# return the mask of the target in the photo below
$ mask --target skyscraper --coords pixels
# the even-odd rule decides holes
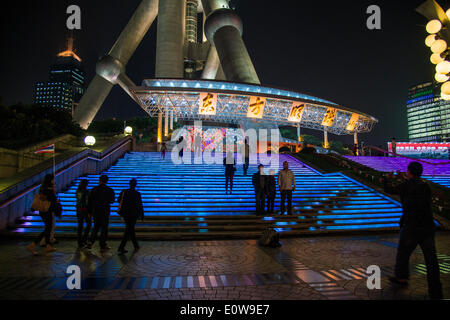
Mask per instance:
[[[410,142],[446,142],[450,141],[450,101],[443,100],[440,96],[440,85],[431,82],[418,85],[410,88],[407,103],[407,117],[409,138]]]
[[[73,51],[73,38],[69,37],[66,50],[58,54],[55,64],[52,65],[49,72],[49,80],[45,82],[40,82],[36,83],[35,94],[35,103],[51,106],[57,108],[62,108],[71,111],[75,108],[85,91],[85,75],[82,66],[82,59]]]

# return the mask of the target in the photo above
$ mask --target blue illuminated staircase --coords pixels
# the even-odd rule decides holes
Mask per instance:
[[[113,188],[117,196],[121,190],[128,187],[128,181],[133,177],[138,180],[138,189],[142,195],[145,212],[145,221],[137,224],[138,237],[152,239],[219,238],[251,238],[258,237],[264,229],[270,226],[276,227],[284,236],[320,233],[380,230],[391,230],[397,228],[401,210],[400,205],[395,201],[339,173],[323,175],[288,155],[280,155],[279,167],[286,160],[296,176],[297,188],[293,195],[295,214],[291,216],[277,215],[258,217],[254,214],[254,195],[251,179],[252,174],[257,171],[257,164],[250,164],[247,176],[243,176],[242,165],[237,166],[232,195],[225,195],[224,178],[224,166],[220,164],[173,164],[169,152],[164,161],[158,153],[147,152],[139,153],[135,152],[127,154],[105,172],[109,177],[108,185]],[[75,237],[76,231],[75,193],[80,179],[77,179],[67,190],[59,195],[64,211],[62,220],[57,220],[56,234],[62,236]],[[31,237],[44,228],[39,216],[33,213],[24,217],[24,223],[12,232]],[[113,203],[112,208],[112,216],[110,220],[110,236],[114,237],[121,236],[124,225],[116,212],[118,203]],[[89,179],[89,189],[97,184],[99,175],[90,175],[84,178]],[[275,204],[275,211],[279,210],[279,192]]]

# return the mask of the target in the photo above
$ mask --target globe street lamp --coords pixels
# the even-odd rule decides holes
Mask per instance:
[[[131,135],[133,130],[132,127],[128,126],[126,127],[125,127],[124,131],[126,135]]]
[[[84,141],[87,146],[91,146],[95,145],[96,141],[95,137],[91,136],[86,136],[84,140]]]

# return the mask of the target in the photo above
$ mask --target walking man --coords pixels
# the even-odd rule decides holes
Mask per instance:
[[[107,245],[106,240],[107,242],[109,220],[110,212],[110,204],[115,201],[115,195],[113,189],[107,186],[108,178],[106,175],[101,175],[99,179],[99,185],[93,188],[90,193],[88,199],[88,212],[93,215],[94,221],[94,226],[87,248],[91,249],[93,244],[95,243],[98,232],[101,231],[100,238],[100,247],[102,251],[110,249]]]
[[[123,254],[127,252],[125,248],[127,241],[130,240],[132,241],[135,251],[139,250],[140,247],[137,241],[135,231],[135,227],[137,219],[139,218],[144,222],[144,213],[141,195],[136,189],[137,182],[134,178],[129,181],[130,188],[121,192],[118,198],[119,206],[119,215],[123,218],[126,225],[125,232],[122,239],[118,249],[118,254]]]
[[[276,195],[276,187],[275,174],[275,170],[270,170],[270,174],[267,178],[266,188],[267,202],[267,211],[270,215],[274,213],[274,203]]]
[[[234,153],[229,152],[226,156],[223,161],[223,163],[225,167],[225,184],[226,194],[228,194],[228,185],[230,188],[230,194],[232,194],[233,188],[233,179],[235,171],[236,171],[234,157]]]
[[[422,165],[418,162],[411,162],[408,167],[407,180],[396,186],[392,186],[392,175],[387,178],[384,182],[384,188],[386,192],[393,194],[398,194],[401,198],[403,212],[400,222],[400,234],[397,252],[395,271],[395,277],[388,278],[392,282],[401,285],[407,285],[409,277],[409,259],[412,253],[419,244],[423,253],[426,265],[429,295],[431,299],[443,299],[442,287],[440,280],[440,272],[436,252],[434,236],[435,230],[435,226],[431,208],[432,204],[432,197],[429,185],[420,179],[423,169]]]
[[[258,172],[253,175],[252,180],[255,192],[256,208],[256,215],[262,215],[264,214],[265,206],[265,195],[266,177],[264,174],[264,167],[261,163],[258,167]]]
[[[287,161],[283,161],[283,170],[280,171],[278,175],[278,185],[280,190],[281,196],[281,203],[280,214],[284,214],[285,210],[285,205],[286,197],[288,203],[287,212],[288,216],[292,214],[292,192],[295,191],[295,177],[293,173],[289,168],[289,165]]]

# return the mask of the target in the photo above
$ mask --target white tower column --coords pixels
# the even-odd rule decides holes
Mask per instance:
[[[164,132],[164,136],[166,137],[168,136],[169,128],[169,111],[167,107],[165,111]]]
[[[328,133],[326,129],[324,129],[324,148],[328,148],[329,146],[328,137]]]
[[[185,37],[185,16],[186,0],[160,0],[158,9],[157,30],[156,64],[155,71],[155,78],[183,78],[184,74],[184,64],[183,49]]]
[[[173,110],[170,110],[170,121],[169,126],[170,124],[170,130],[173,130],[173,121],[174,115]]]

